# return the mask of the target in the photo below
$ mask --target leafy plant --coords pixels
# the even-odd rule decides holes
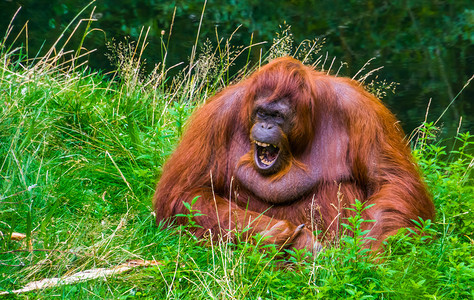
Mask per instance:
[[[438,209],[438,218],[440,217],[453,224],[459,232],[472,240],[472,234],[474,231],[474,203],[472,195],[474,195],[473,181],[471,174],[474,164],[474,158],[473,154],[474,144],[474,137],[468,132],[458,134],[451,146],[451,150],[448,150],[448,145],[443,141],[437,141],[436,136],[437,128],[431,123],[424,123],[420,128],[419,137],[415,146],[414,154],[425,177],[427,184],[431,187],[431,191],[436,205]]]
[[[200,210],[193,209],[193,207],[196,202],[199,198],[201,196],[197,196],[192,199],[191,203],[185,202],[183,200],[183,203],[184,207],[188,210],[188,214],[176,214],[177,217],[183,217],[187,219],[187,223],[186,227],[191,228],[202,228],[202,226],[198,225],[194,219],[195,217],[204,216],[206,216],[200,212]]]
[[[346,208],[347,210],[355,212],[355,214],[348,217],[347,219],[347,223],[341,223],[342,227],[348,231],[342,236],[341,241],[341,247],[345,248],[349,251],[347,259],[349,261],[354,261],[359,260],[360,257],[366,255],[370,252],[370,249],[363,246],[372,241],[376,240],[373,237],[367,236],[370,231],[369,229],[363,230],[362,227],[363,223],[375,222],[375,220],[366,220],[362,218],[362,212],[366,210],[375,205],[375,204],[368,205],[366,206],[357,199],[356,199],[354,204],[352,204],[353,207]]]

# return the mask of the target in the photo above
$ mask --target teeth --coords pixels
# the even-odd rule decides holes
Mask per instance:
[[[259,156],[261,162],[262,162],[266,165],[271,165],[269,164],[273,163],[264,158],[263,154],[262,156]]]
[[[256,144],[262,147],[267,147],[271,145],[269,144],[257,141],[255,141]]]

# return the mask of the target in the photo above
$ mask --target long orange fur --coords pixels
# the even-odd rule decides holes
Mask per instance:
[[[225,234],[249,226],[253,229],[247,233],[261,233],[272,237],[269,241],[279,244],[290,243],[295,247],[310,249],[314,244],[314,238],[310,229],[312,220],[328,237],[338,234],[339,226],[351,212],[344,209],[354,203],[355,199],[375,205],[364,213],[363,218],[377,221],[366,225],[370,235],[378,240],[371,245],[377,249],[383,240],[403,227],[414,227],[412,220],[434,218],[434,206],[419,174],[399,123],[391,112],[375,97],[351,79],[331,76],[304,65],[295,59],[286,57],[274,60],[240,83],[230,86],[211,98],[192,115],[185,132],[176,150],[165,165],[153,199],[156,221],[173,220],[175,215],[188,213],[183,204],[200,195],[193,208],[205,214],[194,219],[202,227],[195,230],[196,235],[201,236],[210,230],[214,235]],[[314,181],[310,190],[296,199],[274,203],[255,195],[252,189],[241,184],[235,177],[239,165],[250,164],[251,141],[249,137],[253,104],[256,98],[265,96],[271,102],[283,97],[290,99],[295,116],[292,129],[288,137],[292,156],[302,169],[308,168]],[[267,194],[275,180],[285,180],[289,167],[272,176],[266,177],[262,176],[253,184]],[[297,188],[296,180],[288,181],[289,188]],[[185,223],[185,218],[176,218],[176,223]],[[302,230],[300,224],[307,224]]]

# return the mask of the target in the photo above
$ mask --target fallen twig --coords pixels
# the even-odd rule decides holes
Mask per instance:
[[[84,281],[86,281],[102,277],[106,277],[112,275],[116,275],[140,266],[151,266],[162,265],[161,263],[154,260],[153,261],[137,260],[131,260],[123,264],[109,268],[98,268],[82,271],[69,276],[58,278],[48,278],[37,281],[31,282],[26,285],[22,289],[14,290],[10,292],[6,291],[0,292],[0,295],[6,295],[11,293],[18,294],[32,291],[40,289],[43,289],[72,284]]]

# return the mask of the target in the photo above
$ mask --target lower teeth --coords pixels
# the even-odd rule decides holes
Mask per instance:
[[[267,165],[270,165],[271,163],[271,162],[265,159],[264,156],[259,156],[259,157],[261,161],[262,162]]]

